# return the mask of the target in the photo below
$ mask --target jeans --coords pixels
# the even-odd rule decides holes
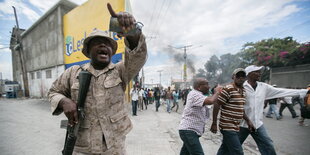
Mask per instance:
[[[263,124],[262,126],[258,128],[256,132],[250,132],[250,130],[248,128],[240,127],[239,137],[241,145],[243,143],[248,136],[250,133],[251,135],[255,141],[258,147],[261,154],[264,155],[276,155],[275,149],[273,143],[273,142],[269,136],[268,135],[264,126]]]
[[[170,114],[171,110],[171,104],[172,100],[171,99],[167,99],[166,101],[167,107],[167,112],[169,112]]]
[[[158,110],[158,109],[160,106],[160,99],[155,99],[156,105],[155,103],[156,109],[157,112]]]
[[[137,107],[138,101],[136,101],[132,100],[132,109],[133,115],[137,115]]]
[[[176,106],[176,111],[177,113],[179,106],[178,101],[179,100],[175,99],[173,101],[173,107],[172,105],[171,110]]]
[[[221,132],[223,136],[223,140],[221,145],[217,153],[217,155],[243,155],[243,149],[239,139],[239,132],[233,131],[229,131],[221,130]]]
[[[271,114],[273,111],[277,119],[281,117],[280,116],[277,110],[276,104],[269,104],[269,109],[266,115],[267,116],[271,116]]]
[[[199,139],[200,136],[195,132],[190,130],[179,130],[179,134],[181,139],[182,139],[183,143],[183,145],[180,152],[180,155],[204,155],[202,147],[200,142]]]

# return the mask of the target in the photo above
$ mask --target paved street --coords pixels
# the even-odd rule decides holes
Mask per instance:
[[[60,154],[63,144],[65,134],[65,130],[59,128],[60,120],[65,119],[64,115],[57,117],[51,115],[49,104],[46,100],[34,99],[23,100],[19,99],[0,99],[0,151],[2,155],[53,155]],[[182,143],[178,135],[177,129],[181,116],[181,112],[177,113],[173,112],[169,114],[165,112],[165,107],[161,105],[160,112],[155,112],[154,104],[151,104],[146,111],[138,111],[138,116],[131,117],[134,127],[127,137],[126,145],[128,155],[178,155],[181,147]],[[281,155],[289,155],[293,154],[304,155],[309,154],[310,148],[306,146],[310,138],[310,127],[302,127],[298,126],[298,119],[292,119],[287,109],[285,108],[283,120],[279,121],[272,119],[264,119],[265,125],[276,146],[277,153]],[[221,135],[209,133],[210,120],[206,128],[206,132],[200,139],[206,155],[215,154],[221,142]],[[244,146],[245,154],[259,154],[256,149],[256,146],[252,139],[249,137]],[[295,106],[297,113],[299,113],[299,106]],[[182,111],[183,107],[181,104],[180,108]],[[310,123],[308,119],[306,123]]]

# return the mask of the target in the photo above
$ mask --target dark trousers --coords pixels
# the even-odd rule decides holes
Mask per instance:
[[[157,112],[158,110],[158,109],[160,106],[160,99],[155,99],[156,105],[155,103],[156,109]]]
[[[136,101],[132,100],[132,109],[133,115],[137,115],[137,107],[138,101]]]
[[[178,101],[173,101],[173,106],[171,107],[171,111],[176,105],[176,112],[177,112],[179,108],[179,104]]]
[[[293,107],[293,104],[288,104],[284,103],[286,104],[281,103],[280,110],[279,111],[279,115],[282,116],[282,114],[283,110],[287,107],[289,110],[292,116],[292,117],[296,117],[297,116],[296,112]]]
[[[239,132],[233,131],[229,131],[221,130],[221,132],[223,136],[223,140],[221,145],[217,153],[217,155],[243,155],[243,149],[239,139]]]
[[[143,97],[143,98],[145,105],[148,105],[148,101],[147,97]]]
[[[239,136],[240,141],[241,145],[245,141],[249,134],[251,134],[251,135],[255,141],[258,147],[261,154],[264,155],[276,155],[275,149],[273,143],[273,142],[270,137],[269,137],[265,128],[263,124],[262,126],[258,128],[256,132],[250,132],[250,130],[248,128],[240,127]]]
[[[147,109],[147,104],[148,106],[147,99],[145,98],[143,98],[143,101],[145,105],[146,109]]]
[[[179,134],[183,142],[183,145],[180,152],[180,155],[204,155],[204,153],[200,142],[199,139],[200,136],[195,132],[190,130],[179,130]]]

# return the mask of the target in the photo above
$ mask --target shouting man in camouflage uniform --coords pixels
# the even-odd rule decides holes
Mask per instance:
[[[139,71],[145,63],[147,54],[147,50],[144,36],[141,32],[133,35],[117,34],[121,36],[125,37],[126,51],[125,56],[125,60],[115,64],[111,63],[111,57],[116,53],[117,47],[117,42],[109,37],[108,33],[100,30],[95,30],[84,40],[82,52],[87,57],[91,59],[90,63],[80,66],[73,66],[66,70],[53,84],[48,95],[51,103],[53,115],[58,115],[63,111],[69,121],[69,126],[77,122],[77,107],[76,105],[79,85],[77,77],[81,70],[88,70],[92,75],[90,84],[85,103],[85,119],[81,123],[73,154],[80,155],[89,154],[118,155],[126,154],[125,145],[125,139],[126,135],[132,128],[132,124],[127,114],[126,103],[124,103],[124,93],[126,85]],[[130,14],[126,12],[115,13],[109,3],[108,9],[112,17],[116,17],[123,30],[129,31],[134,27],[135,21],[134,17]]]

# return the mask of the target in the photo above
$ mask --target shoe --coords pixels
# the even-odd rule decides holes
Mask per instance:
[[[299,123],[300,127],[301,126],[307,127],[308,125],[309,124]]]
[[[275,119],[280,120],[282,119],[282,116],[280,116]]]
[[[296,116],[292,116],[292,118],[296,118],[300,116],[298,115],[294,115]]]
[[[266,115],[267,118],[274,118],[272,116]]]

